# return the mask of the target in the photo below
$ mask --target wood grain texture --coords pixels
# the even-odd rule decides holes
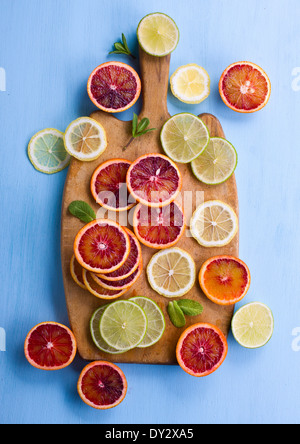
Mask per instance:
[[[75,236],[84,225],[68,213],[68,205],[75,200],[85,200],[97,211],[99,207],[92,198],[89,187],[93,172],[102,162],[114,158],[125,158],[132,161],[144,154],[162,152],[160,140],[160,132],[163,125],[170,116],[167,107],[167,99],[169,76],[170,56],[162,58],[154,58],[140,50],[140,56],[143,98],[143,105],[140,117],[148,117],[156,130],[138,139],[131,138],[131,122],[123,122],[108,114],[101,111],[93,113],[91,117],[100,122],[106,130],[108,138],[108,148],[100,158],[91,163],[83,163],[74,159],[71,163],[65,185],[62,210],[61,251],[65,293],[71,327],[77,339],[79,355],[86,360],[110,359],[112,357],[99,351],[92,342],[89,331],[89,323],[91,316],[96,309],[107,302],[98,299],[76,285],[71,277],[69,269]],[[127,353],[113,356],[113,361],[119,363],[176,364],[175,348],[180,335],[184,329],[176,329],[170,321],[167,312],[167,307],[169,300],[159,295],[151,289],[146,276],[146,267],[155,250],[142,246],[144,268],[143,273],[139,280],[122,299],[127,299],[137,294],[153,299],[163,310],[166,320],[166,329],[163,337],[157,344],[147,349],[135,349]],[[234,175],[224,184],[212,187],[204,185],[193,176],[189,165],[178,165],[183,178],[182,196],[188,191],[188,201],[192,203],[191,212],[197,208],[196,193],[203,191],[205,200],[218,199],[231,205],[238,215],[238,194]],[[230,326],[234,307],[221,307],[208,300],[203,294],[197,281],[194,287],[185,297],[199,301],[204,306],[204,313],[197,317],[187,317],[187,327],[198,322],[208,322],[218,326],[227,336]],[[203,248],[193,238],[188,236],[188,230],[177,245],[191,254],[195,261],[198,274],[204,261],[213,256],[223,254],[239,255],[239,235],[225,248]],[[211,136],[225,137],[222,127],[217,118],[209,114],[202,114],[201,117],[209,129]],[[109,213],[106,217],[113,218],[123,225],[127,224],[127,214],[118,215]],[[186,214],[188,223],[191,214]],[[125,153],[122,149],[127,146]]]

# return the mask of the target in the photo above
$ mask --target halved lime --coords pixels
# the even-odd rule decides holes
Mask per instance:
[[[274,319],[270,308],[264,304],[259,302],[253,302],[241,307],[235,314],[232,321],[232,332],[234,337],[239,344],[246,348],[253,349],[259,348],[265,345],[272,337],[274,329]]]
[[[189,113],[181,113],[170,118],[164,125],[161,132],[161,140],[162,146],[165,152],[173,161],[184,164],[189,163],[201,155],[208,145],[210,138],[209,132],[203,121],[198,117]]]
[[[137,347],[143,340],[147,330],[147,318],[143,309],[133,301],[117,301],[107,306],[107,307],[103,313],[100,322],[100,333],[105,342],[112,347],[116,349],[125,351]]]
[[[192,170],[196,177],[202,182],[209,185],[215,185],[223,183],[231,177],[235,170],[237,165],[237,152],[231,143],[222,138],[211,138],[206,149],[199,157],[192,161]]]
[[[61,171],[69,165],[71,157],[66,150],[64,144],[64,134],[58,130],[49,128],[41,131],[34,135],[30,141],[28,147],[28,156],[33,166],[39,171],[48,174],[53,174]]]
[[[179,41],[179,31],[177,26],[173,19],[171,19],[168,15],[161,13],[152,13],[142,19],[138,26],[137,33],[138,40],[140,45],[145,52],[153,56],[162,57],[168,55],[176,49]]]
[[[100,333],[100,321],[103,313],[108,306],[109,305],[105,305],[96,310],[92,316],[90,322],[90,332],[94,343],[98,349],[106,353],[113,354],[120,354],[126,352],[126,350],[121,350],[123,351],[118,350],[115,348],[110,346],[105,342]]]
[[[160,340],[165,330],[165,319],[163,313],[159,307],[155,302],[148,298],[144,297],[134,297],[134,298],[129,299],[137,304],[144,310],[148,320],[148,325],[145,337],[142,341],[138,346],[138,348],[144,348],[152,346]]]

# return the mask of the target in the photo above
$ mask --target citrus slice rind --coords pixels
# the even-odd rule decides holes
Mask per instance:
[[[92,161],[98,158],[107,148],[107,141],[106,132],[103,126],[95,120],[88,117],[82,117],[72,122],[68,127],[64,135],[64,141],[67,152],[73,157],[81,161]]]
[[[205,100],[210,94],[210,77],[205,69],[196,64],[188,64],[178,68],[171,77],[170,82],[171,91],[175,97],[184,103],[189,104],[199,104]]]
[[[150,261],[147,268],[147,275],[149,283],[153,290],[159,294],[167,298],[176,298],[181,297],[188,293],[194,286],[196,279],[196,268],[194,260],[188,253],[181,249],[176,247],[174,247],[160,251],[153,256]]]
[[[237,166],[238,159],[236,150],[230,142],[222,138],[211,138],[207,147],[202,154],[191,163],[192,170],[197,179],[208,185],[217,185],[225,182],[232,176]]]
[[[64,134],[58,130],[49,128],[41,131],[34,135],[30,141],[28,147],[28,156],[35,169],[46,174],[53,174],[61,171],[69,165],[71,157],[65,148],[64,141]]]
[[[240,308],[235,314],[232,320],[232,333],[237,342],[243,347],[251,349],[261,348],[269,342],[273,334],[274,328],[274,320],[272,312],[268,306],[259,302],[252,302]]]
[[[150,55],[158,57],[163,57],[169,54],[175,50],[179,41],[179,31],[175,21],[165,14],[161,13],[153,13],[144,17],[140,22],[138,26],[137,33],[138,40],[141,47],[144,51]]]
[[[75,257],[75,255],[73,255],[71,259],[70,266],[70,272],[73,279],[82,289],[86,289],[86,287],[83,280],[82,273],[82,267],[77,261]]]
[[[127,292],[127,288],[120,290],[112,290],[106,289],[97,283],[94,279],[91,272],[88,271],[83,268],[82,273],[84,282],[87,290],[93,295],[98,298],[102,300],[112,300],[117,299]]]
[[[197,208],[192,217],[190,223],[190,230],[192,235],[202,247],[221,247],[229,244],[237,234],[239,225],[237,216],[234,210],[227,204],[221,201],[216,200],[205,202]]]
[[[92,272],[92,277],[99,285],[105,289],[119,291],[131,288],[139,278],[143,270],[143,264],[142,260],[139,264],[137,269],[130,275],[126,278],[115,281],[109,281],[104,278],[106,277],[100,277]]]
[[[207,148],[210,138],[209,132],[203,121],[198,117],[189,113],[181,113],[170,118],[164,125],[160,135],[162,146],[166,155],[170,157],[174,162],[186,164],[191,162],[199,156]]]

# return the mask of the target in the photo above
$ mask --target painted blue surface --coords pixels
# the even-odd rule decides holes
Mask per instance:
[[[63,0],[0,0],[0,66],[6,74],[6,91],[0,91],[1,170],[0,175],[1,205],[0,267],[1,287],[0,327],[2,332],[0,359],[0,423],[102,423],[106,424],[217,423],[299,423],[299,374],[300,356],[296,328],[300,326],[299,286],[300,282],[299,235],[299,170],[300,160],[299,137],[300,97],[298,77],[300,62],[300,0],[226,0],[153,0],[138,2],[134,0]],[[95,109],[85,93],[87,77],[95,66],[107,60],[128,61],[122,56],[107,56],[113,44],[125,32],[129,45],[137,50],[135,28],[145,14],[159,10],[175,18],[181,33],[180,45],[172,56],[171,72],[185,63],[198,63],[206,68],[212,79],[212,94],[203,104],[189,107],[169,96],[169,111],[173,114],[186,110],[197,113],[210,112],[220,119],[227,137],[236,147],[240,157],[236,174],[240,201],[240,255],[248,264],[252,273],[252,285],[246,301],[260,300],[270,306],[274,313],[276,329],[272,340],[265,348],[255,351],[244,350],[229,336],[229,356],[220,369],[208,378],[199,379],[188,376],[180,368],[134,365],[121,365],[128,379],[129,390],[125,401],[116,409],[104,412],[95,411],[81,402],[76,391],[77,378],[85,363],[79,358],[67,369],[49,374],[33,369],[24,358],[23,343],[27,332],[40,321],[53,320],[68,324],[60,262],[60,207],[66,171],[50,177],[34,171],[25,152],[32,134],[44,128],[53,127],[63,131],[73,119],[90,113]],[[241,60],[250,60],[262,66],[271,78],[273,89],[269,105],[262,111],[252,115],[240,115],[226,108],[218,94],[218,82],[223,69],[230,64]],[[120,117],[126,120],[132,117],[132,110]],[[139,110],[140,102],[133,110]]]

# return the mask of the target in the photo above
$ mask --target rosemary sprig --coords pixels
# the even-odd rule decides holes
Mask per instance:
[[[114,43],[114,46],[115,50],[108,53],[111,54],[121,54],[130,56],[134,59],[136,59],[137,58],[133,55],[128,46],[126,38],[124,34],[122,34],[122,43],[118,42]]]

